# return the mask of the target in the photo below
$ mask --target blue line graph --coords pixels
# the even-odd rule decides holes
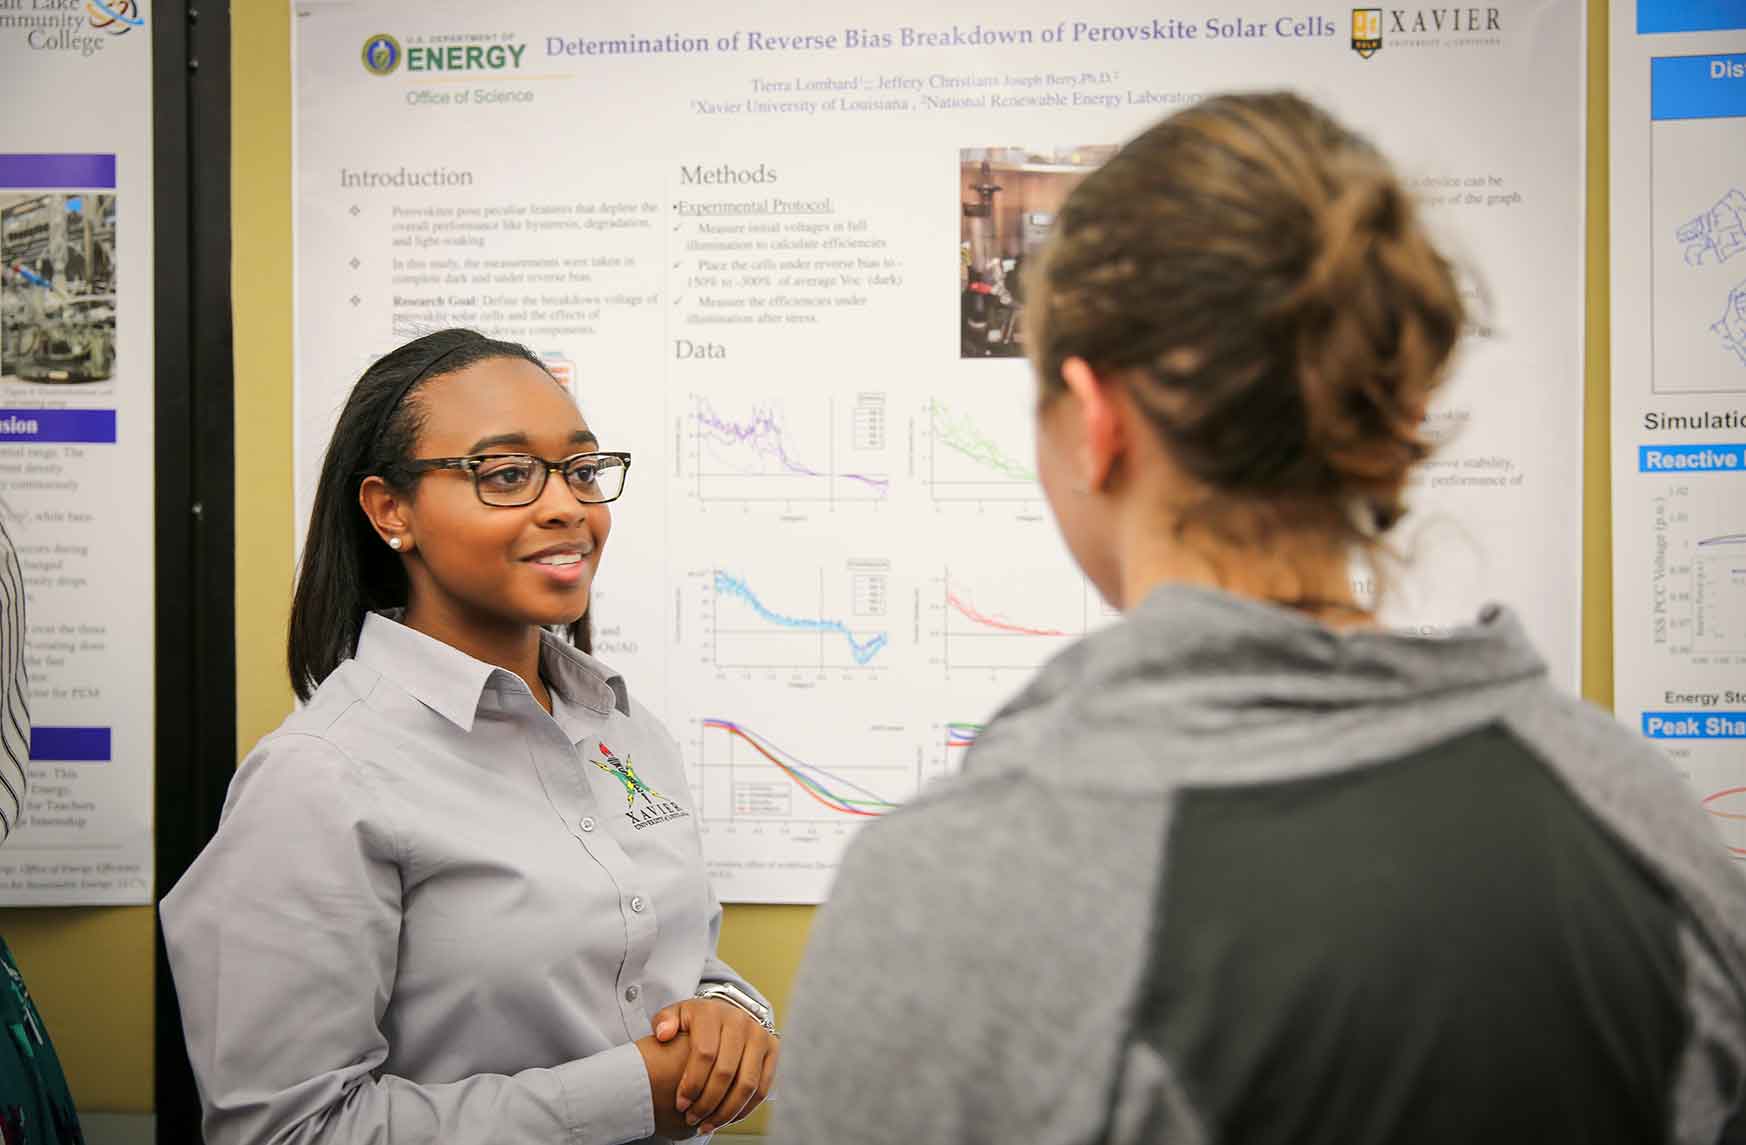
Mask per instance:
[[[1704,539],[1698,542],[1698,547],[1703,548],[1724,545],[1746,545],[1746,532],[1741,533],[1726,534]]]
[[[776,611],[767,606],[743,579],[716,569],[714,576],[714,586],[717,596],[742,601],[762,621],[775,627],[799,633],[819,633],[840,635],[847,643],[850,655],[857,666],[866,666],[888,644],[888,633],[878,632],[861,639],[843,622],[837,619],[790,616]]]

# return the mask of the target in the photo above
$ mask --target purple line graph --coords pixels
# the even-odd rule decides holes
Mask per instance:
[[[890,494],[890,478],[876,469],[885,449],[883,395],[858,394],[852,411],[840,411],[835,398],[795,403],[753,403],[725,409],[706,397],[694,394],[690,430],[694,445],[692,458],[697,496],[703,500],[742,501],[882,501]],[[796,415],[790,405],[806,406]]]

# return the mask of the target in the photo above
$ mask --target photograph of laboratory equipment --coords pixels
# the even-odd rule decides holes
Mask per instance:
[[[116,327],[116,194],[71,192],[0,195],[0,380],[42,383],[84,383],[105,381],[114,374]]]
[[[1070,147],[967,148],[960,151],[960,236],[961,358],[1018,357],[1024,354],[1022,326],[1024,263],[1046,239],[1062,204],[1077,182],[1116,152],[1112,145],[1085,145]]]

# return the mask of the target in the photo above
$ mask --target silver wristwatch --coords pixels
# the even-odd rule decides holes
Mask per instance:
[[[774,1023],[773,1011],[747,992],[729,982],[706,982],[699,987],[695,994],[696,998],[709,998],[725,1002],[749,1014],[772,1036],[779,1036]]]

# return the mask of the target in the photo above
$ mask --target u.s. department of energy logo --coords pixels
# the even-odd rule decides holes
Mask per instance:
[[[375,34],[366,39],[362,47],[361,58],[364,68],[373,75],[386,76],[397,69],[402,59],[402,49],[396,38],[387,34]]]
[[[621,760],[605,743],[597,743],[598,751],[603,758],[592,761],[594,765],[617,780],[625,792],[627,807],[625,814],[632,826],[639,830],[686,817],[688,813],[682,806],[653,788],[638,776],[628,756]],[[641,797],[641,805],[636,801]]]
[[[1353,49],[1361,58],[1368,59],[1382,48],[1382,8],[1361,9],[1355,8],[1352,12],[1352,28],[1351,45]]]

